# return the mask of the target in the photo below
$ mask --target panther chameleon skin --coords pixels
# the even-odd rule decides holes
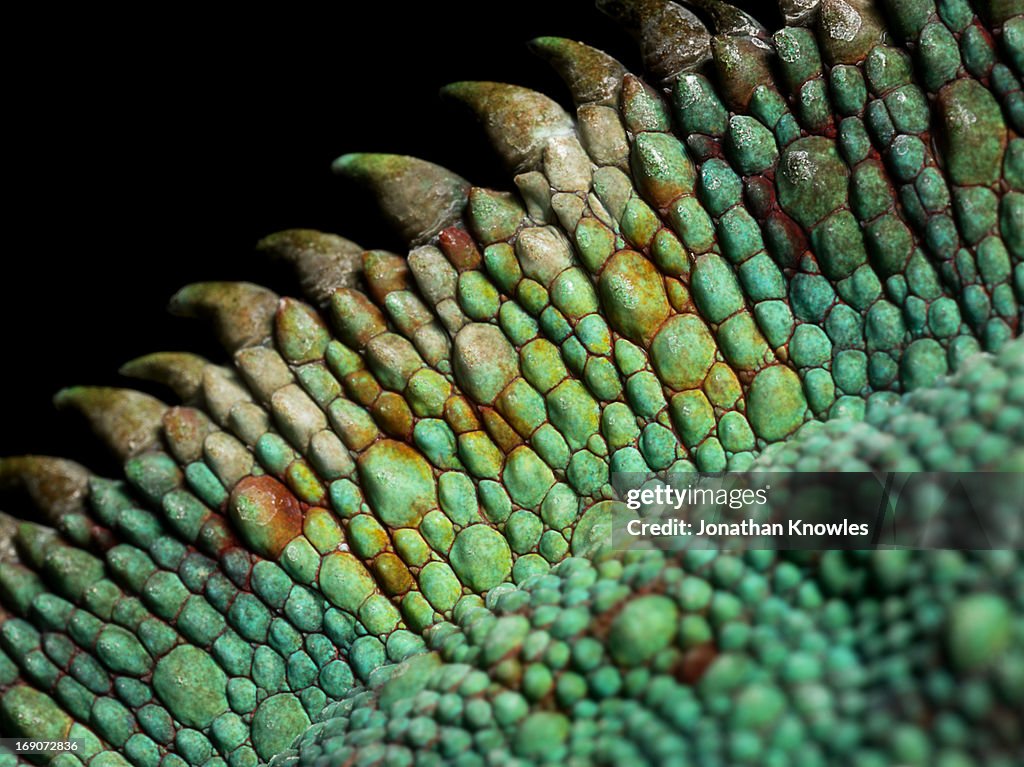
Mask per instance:
[[[1024,343],[1020,335],[1024,245],[1024,5],[1008,0],[787,0],[781,7],[789,26],[771,35],[751,17],[716,0],[694,0],[695,13],[661,0],[597,3],[639,40],[650,84],[595,49],[554,37],[532,43],[570,85],[575,115],[536,92],[494,83],[456,83],[445,92],[474,111],[514,176],[516,194],[478,188],[438,166],[396,155],[344,155],[335,169],[369,188],[411,249],[405,256],[362,248],[334,235],[295,229],[267,237],[260,249],[294,266],[310,304],[246,283],[191,284],[174,296],[172,311],[209,319],[234,359],[225,367],[186,353],[158,353],[126,364],[125,374],[166,383],[182,404],[169,405],[133,390],[73,387],[56,404],[78,410],[124,462],[124,479],[104,479],[69,461],[31,456],[0,460],[0,484],[33,499],[33,519],[0,518],[0,725],[4,735],[83,739],[84,751],[54,757],[51,764],[242,767],[273,759],[275,764],[858,764],[1014,765],[1024,746],[1024,562],[1019,552],[609,552],[601,535],[620,508],[609,485],[611,472],[668,473],[759,467],[804,470],[1024,470]]]

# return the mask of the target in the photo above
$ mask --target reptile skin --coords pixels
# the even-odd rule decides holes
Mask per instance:
[[[154,767],[281,765],[673,764],[684,765],[1016,765],[1024,750],[1024,558],[1018,551],[614,552],[605,543],[610,519],[624,511],[611,488],[611,475],[733,470],[1024,471],[1024,247],[1024,3],[1007,0],[785,0],[786,27],[772,34],[743,12],[717,1],[624,0],[597,4],[640,42],[646,82],[601,52],[569,40],[541,37],[531,47],[555,66],[573,92],[575,115],[541,94],[503,83],[457,83],[444,91],[474,112],[513,176],[516,192],[481,189],[435,165],[399,155],[343,155],[334,168],[369,189],[410,248],[406,255],[364,249],[335,235],[295,229],[267,237],[259,249],[294,266],[309,303],[248,283],[190,284],[173,298],[172,312],[209,319],[233,360],[225,367],[186,353],[156,353],[125,365],[126,375],[167,384],[179,405],[126,389],[75,387],[58,394],[57,405],[80,411],[124,463],[124,478],[106,480],[67,460],[31,456],[0,459],[0,485],[33,501],[24,519],[0,516],[0,729],[5,736],[82,741],[49,763]]]

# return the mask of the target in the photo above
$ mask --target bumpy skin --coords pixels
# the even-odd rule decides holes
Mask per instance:
[[[268,237],[261,249],[294,265],[313,306],[240,282],[191,285],[174,297],[173,311],[210,318],[235,362],[226,368],[184,353],[155,354],[126,365],[126,374],[165,382],[184,403],[173,407],[131,390],[74,388],[57,401],[80,411],[125,462],[124,480],[104,480],[65,460],[29,457],[0,462],[2,485],[28,494],[36,510],[30,522],[6,517],[0,576],[0,719],[5,735],[83,739],[83,750],[54,757],[53,764],[219,765],[468,764],[1014,764],[1024,746],[1024,565],[1018,552],[614,553],[601,535],[614,513],[611,473],[737,469],[1020,470],[1024,467],[1024,346],[1019,334],[1024,284],[1023,16],[1019,2],[829,0],[782,3],[789,26],[771,36],[752,19],[716,0],[695,1],[711,32],[689,10],[657,0],[599,3],[638,38],[654,88],[597,50],[550,37],[533,43],[564,75],[577,105],[575,119],[541,94],[494,83],[459,83],[446,92],[473,108],[514,174],[518,195],[479,189],[440,168],[405,156],[345,155],[336,169],[368,186],[412,248],[407,257],[362,249],[336,236],[295,230]]]

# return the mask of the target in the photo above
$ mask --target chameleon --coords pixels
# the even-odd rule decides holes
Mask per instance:
[[[597,2],[638,41],[644,76],[575,40],[541,37],[530,45],[565,78],[574,109],[516,85],[463,81],[444,90],[476,116],[513,179],[509,190],[482,189],[441,167],[406,155],[348,154],[334,168],[374,197],[408,252],[371,251],[331,233],[292,229],[264,238],[259,250],[294,269],[305,298],[284,298],[254,283],[189,284],[171,300],[174,314],[207,319],[231,357],[222,365],[185,352],[157,352],[126,364],[125,375],[165,385],[175,404],[127,388],[70,387],[55,404],[79,412],[123,464],[123,476],[107,479],[65,459],[35,456],[0,458],[0,484],[20,516],[0,516],[0,729],[4,736],[78,743],[78,749],[40,757],[52,765],[149,766],[587,764],[772,765],[1017,764],[1024,745],[1024,564],[1018,551],[613,551],[605,533],[622,508],[612,477],[743,470],[1024,471],[1024,343],[1020,336],[1024,241],[1024,6],[1010,0],[784,0],[778,31],[718,0]]]

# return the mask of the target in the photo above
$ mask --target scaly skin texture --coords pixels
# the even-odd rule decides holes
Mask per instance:
[[[127,364],[126,374],[167,383],[182,403],[172,406],[132,390],[75,388],[60,393],[57,405],[78,409],[124,461],[124,480],[103,479],[66,460],[32,457],[3,459],[0,482],[35,502],[31,521],[3,517],[0,611],[0,721],[5,735],[84,741],[82,750],[51,762],[88,765],[427,764],[1013,764],[1024,746],[1024,565],[1018,552],[610,552],[604,533],[616,513],[611,474],[763,469],[874,470],[1024,470],[1024,342],[1018,341],[1024,285],[1023,15],[1019,2],[829,0],[782,5],[790,26],[771,35],[748,16],[714,0],[696,1],[711,31],[686,9],[656,0],[598,3],[639,40],[652,86],[600,52],[567,40],[544,37],[533,44],[566,78],[577,105],[574,117],[541,94],[496,83],[457,83],[445,91],[475,111],[514,176],[518,194],[476,188],[442,168],[404,156],[344,155],[335,169],[369,187],[412,250],[405,256],[363,249],[337,236],[295,229],[266,238],[261,249],[294,265],[310,304],[246,283],[201,283],[180,290],[171,310],[209,319],[234,359],[227,368],[184,353],[158,353]]]

